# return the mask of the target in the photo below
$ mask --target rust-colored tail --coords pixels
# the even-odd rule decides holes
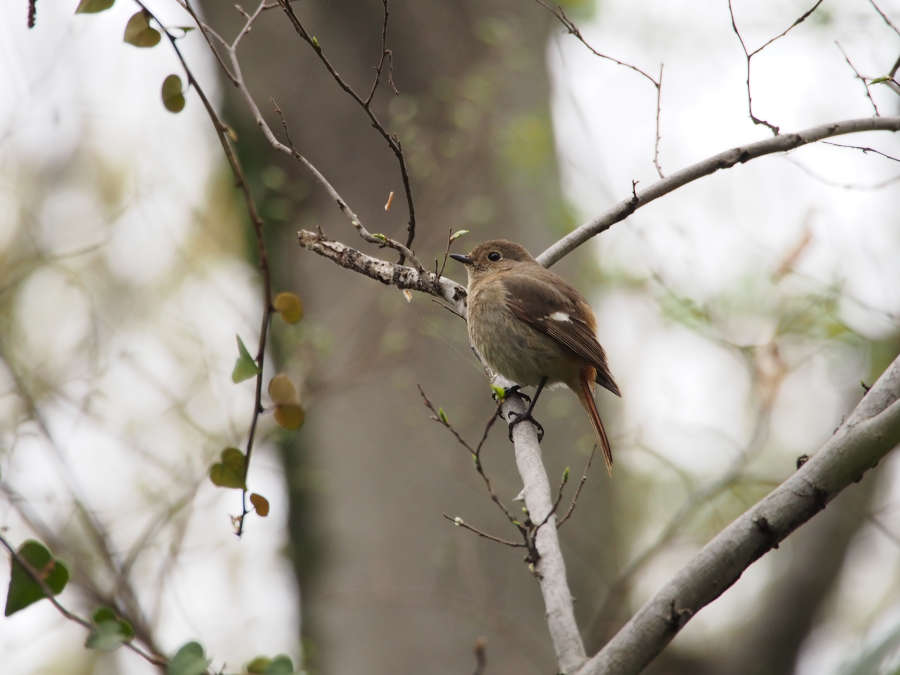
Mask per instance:
[[[577,389],[573,388],[580,401],[588,414],[595,429],[601,445],[608,473],[612,474],[613,459],[609,441],[595,403],[590,385],[595,375],[593,369],[589,367],[582,370],[580,375]]]

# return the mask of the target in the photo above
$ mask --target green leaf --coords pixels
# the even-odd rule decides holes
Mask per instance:
[[[449,424],[447,416],[445,412],[442,407],[438,407],[438,414],[439,418],[445,425]]]
[[[114,3],[114,0],[81,0],[81,1],[76,9],[75,13],[99,13],[112,7]]]
[[[199,643],[192,641],[182,646],[176,653],[169,662],[167,668],[167,675],[202,675],[206,670],[211,660],[206,658],[203,647]]]
[[[95,611],[92,617],[93,626],[85,642],[85,647],[105,651],[111,651],[117,648],[123,643],[134,637],[134,629],[129,622],[117,616],[111,608],[101,607]]]
[[[276,656],[268,665],[263,672],[263,675],[291,675],[295,672],[292,660],[287,656],[282,654]]]
[[[212,465],[209,473],[211,482],[220,487],[243,489],[245,485],[244,481],[244,477],[246,469],[246,457],[241,451],[233,447],[226,447],[221,454],[221,461]]]
[[[491,384],[491,386],[494,396],[497,401],[503,401],[506,397],[506,389],[500,386]]]
[[[449,239],[450,242],[452,242],[464,235],[469,233],[469,230],[465,229],[460,229],[452,234]]]
[[[255,361],[250,355],[240,337],[236,335],[239,352],[239,356],[237,359],[231,376],[234,383],[238,383],[256,376],[261,371]]]
[[[303,309],[301,300],[296,294],[289,292],[281,292],[274,299],[273,305],[284,321],[290,324],[297,323],[303,317]]]
[[[878,77],[871,80],[870,80],[869,84],[875,84],[888,82],[892,81],[892,78],[888,76],[881,76],[883,77]]]
[[[164,79],[161,90],[161,95],[164,106],[167,110],[173,113],[179,113],[185,106],[185,101],[182,82],[180,77],[175,74],[170,74]]]
[[[152,47],[159,43],[161,39],[160,33],[149,25],[150,14],[146,11],[142,9],[137,12],[130,17],[126,25],[123,40],[128,43],[134,46],[143,48]]]
[[[26,540],[18,550],[18,554],[38,577],[44,581],[54,595],[60,594],[69,579],[69,573],[65,565],[53,556],[45,546],[36,540]],[[16,559],[11,558],[11,571],[4,616],[9,616],[46,596],[41,586]]]

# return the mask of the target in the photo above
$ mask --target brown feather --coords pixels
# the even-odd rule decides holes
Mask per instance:
[[[595,429],[600,442],[607,470],[610,476],[612,473],[613,459],[610,444],[596,406],[591,390],[590,383],[593,373],[590,373],[590,368],[586,368],[582,370],[579,380],[579,387],[575,392],[589,416]]]
[[[503,283],[508,292],[507,305],[517,318],[549,337],[570,351],[579,359],[592,365],[596,371],[596,382],[620,397],[622,395],[608,368],[605,353],[594,333],[594,326],[590,325],[593,315],[578,292],[558,276],[535,264],[544,275],[552,275],[552,284],[514,271],[503,274]],[[565,312],[569,317],[570,321],[558,321],[549,317],[556,312]]]

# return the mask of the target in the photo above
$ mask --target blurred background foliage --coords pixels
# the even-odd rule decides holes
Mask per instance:
[[[40,5],[37,28],[25,30],[22,7],[3,7],[0,65],[11,92],[0,104],[0,526],[13,542],[35,535],[67,562],[74,581],[66,602],[78,607],[116,606],[168,653],[193,638],[230,671],[259,653],[287,652],[313,672],[463,672],[474,669],[473,644],[484,637],[492,672],[544,673],[554,666],[539,593],[519,554],[447,526],[442,511],[502,535],[505,526],[460,446],[428,418],[415,385],[419,383],[469,440],[477,440],[493,409],[489,387],[468,347],[463,323],[424,296],[412,299],[297,249],[295,230],[316,227],[351,245],[361,244],[333,203],[298,165],[272,152],[195,31],[179,43],[236,134],[239,154],[264,219],[275,290],[293,290],[305,303],[301,324],[272,323],[269,363],[295,381],[308,416],[299,433],[279,431],[267,415],[249,480],[273,504],[270,518],[249,520],[243,540],[234,540],[228,515],[239,511],[239,493],[214,488],[206,474],[224,446],[243,444],[252,411],[252,384],[231,384],[236,332],[253,352],[261,308],[255,239],[206,117],[191,91],[183,114],[171,115],[159,102],[159,83],[178,66],[165,45],[140,51],[120,41],[133,8],[121,0],[108,12],[88,17]],[[596,649],[705,541],[792,472],[798,456],[816,450],[900,349],[900,219],[896,159],[820,145],[716,174],[653,203],[561,262],[558,270],[592,297],[623,400],[599,396],[618,462],[612,480],[595,468],[562,541],[578,615],[590,650]],[[423,262],[443,258],[449,229],[469,229],[457,248],[499,235],[520,241],[536,254],[561,235],[653,180],[655,89],[634,73],[593,56],[536,3],[393,1],[388,35],[398,96],[381,87],[374,109],[401,141],[409,163],[418,222],[415,250]],[[649,670],[658,673],[893,673],[898,659],[898,463],[893,457],[754,567],[725,596],[694,619]],[[746,115],[745,64],[724,4],[580,2],[563,5],[598,49],[653,72],[664,61],[661,160],[668,173],[727,147],[766,136]],[[404,237],[404,199],[383,211],[388,192],[401,190],[395,159],[352,101],[341,92],[277,10],[265,13],[240,48],[244,75],[273,129],[281,129],[269,98],[283,110],[295,145],[328,176],[373,232]],[[883,75],[896,57],[897,37],[869,5],[824,8],[753,61],[754,106],[789,130],[872,113],[861,88],[832,42],[837,39],[867,76]],[[82,649],[84,635],[43,602],[4,621],[0,642],[11,673],[153,672],[131,653],[99,654]],[[364,91],[380,51],[381,1],[333,0],[296,6],[343,77]],[[551,392],[541,400],[547,466],[554,481],[569,467],[579,476],[593,439],[573,397]],[[799,1],[770,7],[734,3],[748,45],[760,45],[809,8]],[[496,429],[483,456],[498,493],[510,501],[520,489],[505,432]],[[243,19],[227,2],[200,6],[220,34],[233,35]],[[897,138],[875,134],[840,141],[900,155]],[[883,114],[898,115],[898,99],[885,88],[872,90]],[[174,25],[188,24],[175,2],[150,5]]]

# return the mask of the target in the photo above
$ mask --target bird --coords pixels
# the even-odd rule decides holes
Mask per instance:
[[[467,324],[470,341],[480,357],[491,370],[516,383],[510,390],[518,391],[519,387],[536,385],[537,389],[526,413],[517,417],[509,427],[528,419],[542,429],[531,414],[544,385],[562,383],[573,391],[584,408],[596,432],[608,470],[611,474],[613,459],[610,444],[593,396],[592,383],[596,383],[618,396],[622,394],[610,371],[604,350],[596,336],[596,317],[580,292],[558,275],[538,263],[523,246],[502,238],[480,243],[468,254],[451,253],[450,257],[464,265],[467,272]]]

